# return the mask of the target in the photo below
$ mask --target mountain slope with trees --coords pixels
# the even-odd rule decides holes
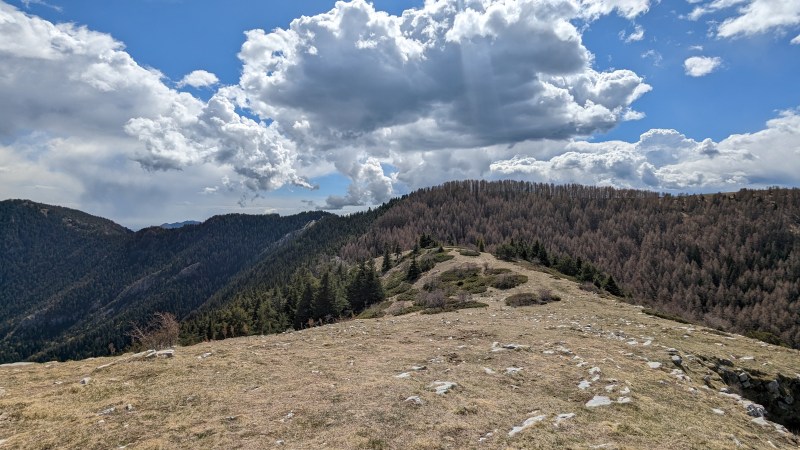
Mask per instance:
[[[125,348],[130,343],[126,333],[134,324],[140,324],[155,312],[164,311],[183,317],[198,308],[239,274],[278,251],[304,228],[329,215],[321,212],[304,213],[288,217],[233,214],[213,217],[201,225],[189,225],[178,229],[148,228],[135,233],[111,222],[78,211],[23,201],[0,202],[0,285],[0,363],[31,358],[38,360],[76,358],[109,353]]]
[[[110,222],[74,211],[27,202],[0,202],[2,288],[0,292],[0,361],[78,357],[103,354],[129,345],[124,331],[158,311],[172,313],[182,320],[184,337],[189,341],[274,332],[349,315],[381,300],[377,295],[365,301],[355,294],[356,277],[371,278],[400,263],[405,271],[424,260],[399,256],[410,249],[449,244],[491,252],[503,259],[528,261],[670,315],[800,348],[800,189],[745,190],[727,194],[674,196],[642,191],[572,185],[537,184],[508,181],[462,181],[417,191],[374,209],[348,216],[309,212],[290,217],[228,215],[173,230],[156,227],[134,233]],[[396,280],[383,279],[386,296],[398,294]]]

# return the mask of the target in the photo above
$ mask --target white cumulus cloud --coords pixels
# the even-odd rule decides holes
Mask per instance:
[[[195,70],[184,76],[177,84],[178,87],[190,86],[196,88],[209,87],[217,84],[219,80],[216,75],[204,70]]]
[[[765,129],[754,133],[733,135],[717,143],[709,139],[698,141],[688,138],[674,130],[655,129],[642,134],[639,141],[632,143],[620,141],[596,142],[574,141],[565,145],[564,151],[548,158],[519,155],[492,163],[490,169],[494,174],[538,181],[566,183],[571,182],[683,192],[690,191],[729,190],[745,187],[764,187],[772,185],[797,185],[800,179],[800,114],[793,110],[784,112],[778,117],[769,121]]]
[[[800,26],[800,2],[793,0],[714,0],[697,5],[687,17],[691,20],[697,20],[706,15],[714,13],[722,14],[724,19],[715,26],[715,34],[720,37],[731,38],[747,36],[774,31],[781,31]]]
[[[625,30],[621,31],[619,34],[620,39],[627,43],[639,41],[643,40],[645,35],[645,31],[643,27],[637,24],[635,26],[633,31],[629,34],[626,33]]]
[[[685,74],[694,77],[701,77],[709,74],[716,70],[722,63],[722,59],[718,57],[695,56],[687,58],[684,62]]]

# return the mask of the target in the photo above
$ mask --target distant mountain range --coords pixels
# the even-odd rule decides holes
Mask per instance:
[[[291,216],[233,214],[214,217],[202,223],[178,228],[153,227],[134,232],[112,222],[79,211],[22,200],[0,201],[0,361],[72,359],[105,354],[125,348],[130,341],[125,332],[159,311],[172,312],[187,323],[197,324],[198,317],[219,321],[230,315],[209,313],[232,310],[243,323],[240,333],[254,332],[248,321],[256,320],[258,304],[241,300],[264,291],[281,300],[281,314],[293,315],[296,305],[289,303],[292,277],[301,269],[315,271],[321,262],[338,261],[348,271],[357,261],[412,248],[424,239],[463,246],[482,247],[503,257],[547,265],[569,278],[596,282],[596,274],[584,272],[589,265],[616,279],[626,297],[671,315],[798,348],[800,340],[800,189],[745,190],[729,194],[672,196],[643,191],[569,185],[561,186],[515,182],[463,181],[421,190],[365,212],[346,216],[311,211]]]
[[[164,223],[160,225],[161,228],[170,229],[174,229],[181,228],[188,225],[198,225],[202,223],[197,221],[191,220],[186,220],[188,221],[169,223]]]

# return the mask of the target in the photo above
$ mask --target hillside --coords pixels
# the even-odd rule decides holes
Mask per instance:
[[[237,215],[216,216],[203,223],[169,230],[158,227],[147,228],[135,233],[111,222],[78,211],[25,201],[0,202],[0,342],[0,362],[16,361],[30,358],[40,360],[86,357],[124,348],[130,343],[125,333],[133,323],[140,323],[156,311],[170,311],[183,316],[199,307],[240,273],[268,257],[305,227],[324,217],[325,213],[305,213],[289,217]]]
[[[798,408],[800,353],[741,336],[653,317],[639,307],[581,289],[580,285],[529,265],[499,261],[484,253],[473,258],[451,251],[452,259],[438,264],[411,286],[421,292],[453,271],[476,266],[484,273],[511,273],[528,278],[524,283],[506,290],[491,288],[472,297],[487,306],[437,314],[413,313],[365,320],[357,319],[295,332],[229,339],[176,348],[172,358],[130,354],[62,363],[0,366],[0,448],[340,448],[369,449],[554,448],[661,449],[798,448],[798,438],[771,420],[778,420],[797,431]],[[536,293],[547,288],[561,301],[513,308],[504,305],[504,299],[515,293]],[[760,409],[737,394],[757,398],[768,410],[768,420],[747,414]],[[383,311],[402,311],[386,304]]]
[[[410,248],[424,232],[445,243],[471,245],[483,240],[488,251],[496,251],[502,244],[512,244],[516,258],[542,262],[531,249],[538,241],[546,249],[552,266],[570,275],[578,276],[577,260],[588,262],[618,280],[624,292],[638,302],[706,325],[758,336],[800,348],[800,189],[745,190],[727,194],[668,196],[651,192],[573,185],[560,186],[507,181],[462,181],[418,191],[403,198],[377,220],[369,232],[343,249],[342,257],[351,258],[379,255],[386,244]]]
[[[127,332],[134,323],[142,324],[156,311],[175,313],[182,322],[184,343],[286,330],[286,326],[302,327],[309,321],[359,313],[370,304],[349,295],[354,276],[366,269],[357,263],[388,254],[390,265],[410,266],[409,258],[397,259],[416,245],[455,244],[485,250],[508,260],[525,261],[602,288],[613,277],[615,292],[635,302],[688,321],[796,348],[800,347],[800,189],[745,190],[726,194],[671,196],[642,191],[572,185],[562,186],[505,181],[464,181],[423,189],[364,212],[343,217],[314,211],[287,217],[230,215],[211,218],[203,224],[171,229],[153,227],[134,233],[108,221],[71,210],[23,201],[0,202],[0,276],[3,282],[0,292],[0,361],[70,359],[111,354],[129,347]],[[330,307],[310,311],[309,301],[320,296],[319,287],[326,272],[330,280]]]

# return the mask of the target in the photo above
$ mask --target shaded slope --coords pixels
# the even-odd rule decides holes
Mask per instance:
[[[186,315],[205,301],[239,272],[259,261],[276,241],[326,215],[320,212],[306,213],[288,217],[237,215],[216,216],[200,225],[192,225],[172,230],[154,227],[133,233],[108,221],[74,211],[26,202],[3,202],[2,246],[3,302],[3,320],[0,324],[0,362],[26,359],[76,358],[107,353],[114,348],[121,349],[128,343],[124,333],[134,322],[141,322],[157,311],[169,311],[181,316]]]

